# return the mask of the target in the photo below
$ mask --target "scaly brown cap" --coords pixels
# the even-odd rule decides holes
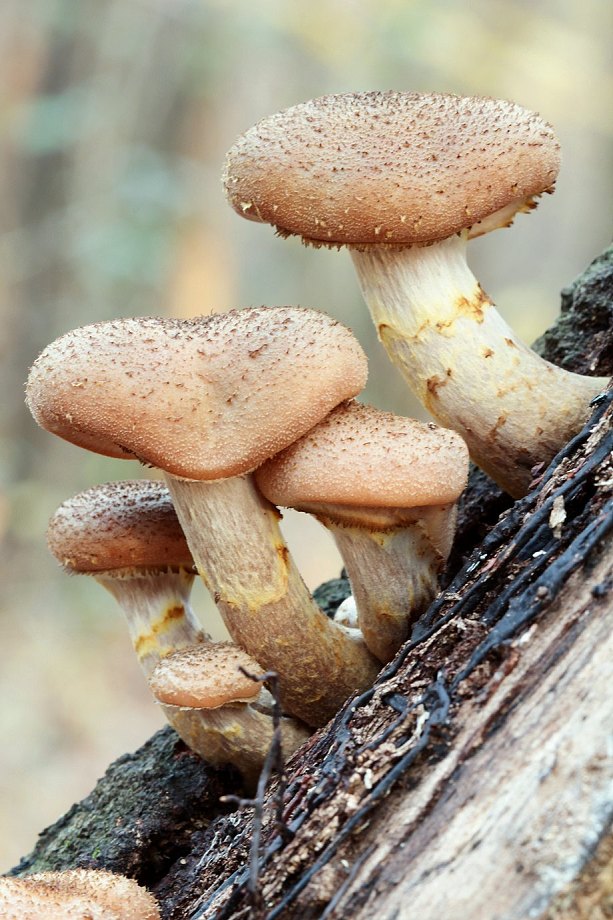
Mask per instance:
[[[212,480],[246,473],[302,435],[338,403],[362,390],[367,376],[366,356],[349,330],[321,312],[291,307],[245,309],[191,320],[152,318],[126,319],[86,326],[65,335],[44,349],[31,370],[27,387],[27,403],[40,426],[67,440],[90,449],[94,438],[121,447],[138,459],[182,478]]]
[[[96,920],[159,920],[160,916],[156,901],[153,896],[131,879],[102,870],[75,869],[58,872],[39,873],[16,878],[0,878],[0,914],[4,920]]]
[[[50,520],[47,532],[47,540],[50,551],[66,569],[78,573],[106,572],[124,569],[194,568],[194,563],[167,489],[162,483],[144,480],[103,483],[63,502]]]
[[[348,505],[366,507],[390,507],[407,508],[454,503],[466,486],[468,469],[468,450],[462,438],[454,431],[400,416],[352,401],[337,407],[327,418],[301,439],[263,465],[255,474],[259,488],[272,503],[287,507],[295,507],[307,503]]]
[[[231,703],[247,702],[256,698],[261,691],[261,684],[247,677],[239,671],[239,666],[254,675],[262,673],[262,668],[253,658],[232,642],[208,643],[181,649],[163,658],[157,665],[150,679],[150,686],[157,699],[164,704],[201,709],[214,709]]]
[[[272,224],[284,235],[300,235],[306,242],[331,245],[409,245],[443,239],[472,226],[498,212],[509,208],[508,217],[530,203],[531,198],[553,189],[560,162],[559,145],[552,128],[537,115],[509,101],[432,93],[374,92],[323,96],[262,120],[240,138],[228,153],[224,175],[225,190],[234,209],[245,218]]]

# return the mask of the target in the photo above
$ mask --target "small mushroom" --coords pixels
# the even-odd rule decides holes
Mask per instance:
[[[402,417],[351,401],[334,409],[327,418],[305,436],[259,468],[255,475],[260,489],[273,503],[312,513],[333,533],[350,580],[358,616],[358,625],[370,650],[383,662],[390,660],[408,635],[411,624],[438,592],[438,575],[451,550],[455,525],[455,503],[466,485],[468,469],[468,450],[457,432]]]
[[[418,398],[442,425],[455,429],[467,441],[472,459],[514,497],[524,495],[530,486],[533,466],[548,460],[583,426],[592,399],[605,387],[608,380],[577,375],[546,362],[523,344],[500,316],[466,264],[466,240],[511,223],[516,213],[535,208],[537,195],[553,191],[560,161],[559,145],[552,128],[537,115],[505,100],[438,94],[377,92],[324,96],[265,119],[241,137],[227,155],[224,179],[229,202],[242,217],[273,224],[280,235],[298,234],[307,244],[349,248],[382,344]]]
[[[173,651],[202,644],[211,646],[190,607],[189,598],[195,572],[193,560],[166,487],[158,482],[139,480],[107,483],[83,492],[63,503],[51,519],[47,536],[50,550],[68,572],[91,575],[113,595],[125,614],[134,648],[145,676],[149,679],[159,662]],[[247,782],[252,782],[266,755],[265,741],[271,738],[271,729],[266,736],[263,716],[259,748],[255,749],[255,741],[245,730],[239,732],[233,712],[225,719],[222,712],[212,719],[204,712],[188,712],[172,707],[164,707],[165,716],[185,743],[209,762],[217,765],[231,763],[241,770]],[[286,749],[290,754],[307,736],[306,728],[288,718]],[[250,681],[251,696],[258,696],[261,687]],[[253,670],[262,669],[250,659]],[[262,700],[266,701],[266,692],[261,690]]]
[[[155,898],[136,882],[123,876],[102,870],[72,869],[63,871],[38,873],[17,877],[0,877],[0,916],[5,920],[159,920],[160,914]]]
[[[179,650],[162,659],[151,674],[150,685],[155,696],[167,709],[197,713],[223,737],[232,739],[237,752],[232,762],[238,767],[249,785],[254,786],[273,739],[274,727],[270,694],[255,680],[241,672],[241,668],[251,675],[261,674],[261,667],[245,652],[230,642],[218,643],[207,643]],[[310,732],[293,718],[281,717],[280,725],[283,751],[286,756],[292,753],[309,737]],[[206,752],[198,750],[199,738],[195,736],[192,748],[206,757]]]
[[[312,599],[287,551],[278,527],[279,513],[257,490],[248,473],[310,429],[337,404],[360,391],[366,380],[366,358],[350,331],[322,313],[295,307],[246,309],[192,320],[150,318],[128,319],[88,326],[63,336],[46,348],[30,371],[26,399],[39,425],[74,443],[90,448],[93,443],[118,446],[142,461],[163,470],[182,527],[203,580],[215,598],[232,638],[266,669],[278,672],[282,702],[287,711],[313,726],[325,723],[353,691],[370,685],[378,666],[361,639],[324,617]]]
[[[208,639],[190,606],[190,596],[195,573],[194,561],[179,523],[167,488],[162,483],[145,480],[106,483],[89,489],[65,501],[53,515],[48,525],[47,538],[49,550],[69,573],[90,575],[112,594],[125,614],[133,646],[144,674],[148,678],[159,659],[177,648],[194,645]]]

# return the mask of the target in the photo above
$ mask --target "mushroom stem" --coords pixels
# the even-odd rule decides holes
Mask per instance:
[[[455,505],[406,509],[358,508],[337,505],[318,508],[312,505],[302,508],[312,512],[333,535],[349,577],[357,610],[358,624],[368,648],[383,662],[390,661],[407,638],[412,624],[438,592],[438,575],[448,555],[455,523]]]
[[[96,580],[111,593],[125,614],[133,646],[144,674],[148,678],[159,660],[174,650],[200,643],[207,638],[192,610],[189,600],[194,574],[185,569],[149,572],[135,569],[104,573],[95,574]]]
[[[264,668],[278,672],[282,704],[287,711],[313,726],[325,724],[353,692],[370,686],[380,667],[360,638],[326,618],[315,604],[290,556],[280,532],[278,510],[259,493],[250,476],[206,482],[184,481],[167,475],[167,484],[198,570],[215,599],[233,640],[257,660]]]
[[[372,247],[351,251],[360,284],[384,347],[420,401],[442,425],[455,429],[467,442],[472,459],[513,497],[520,497],[530,488],[533,466],[548,461],[580,429],[588,415],[590,401],[607,385],[607,379],[580,376],[546,362],[519,340],[480,287],[466,263],[467,232],[430,245],[402,248]]]

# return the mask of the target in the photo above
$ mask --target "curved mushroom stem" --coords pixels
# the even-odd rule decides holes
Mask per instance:
[[[361,286],[384,347],[420,401],[442,425],[455,429],[466,439],[472,459],[514,498],[524,495],[530,486],[533,466],[548,461],[581,428],[588,414],[590,401],[607,385],[607,379],[577,375],[548,363],[522,343],[501,317],[467,266],[465,254],[467,233],[428,246],[397,249],[377,247],[351,252]]]
[[[438,576],[450,551],[455,525],[456,505],[409,509],[377,509],[309,505],[301,508],[311,512],[331,531],[342,557],[351,584],[357,610],[358,624],[368,648],[383,662],[389,662],[408,637],[411,625],[438,593]]]
[[[95,574],[96,580],[111,593],[124,612],[133,646],[144,674],[148,679],[158,661],[164,656],[177,649],[198,644],[208,639],[192,610],[189,599],[195,575],[186,569],[149,571],[131,569]]]
[[[267,705],[268,693],[264,688],[254,703],[244,703],[228,704],[212,710],[184,708],[163,704],[164,711],[182,739],[190,748],[208,761],[215,764],[232,764],[239,769],[249,789],[254,789],[273,740],[274,726],[272,712]],[[288,757],[307,740],[311,733],[307,728],[295,719],[283,716],[280,722],[282,750],[284,758]]]
[[[208,482],[185,481],[166,476],[173,502],[199,572],[214,597],[233,640],[257,660],[264,668],[278,672],[282,704],[287,711],[313,726],[324,725],[355,690],[362,690],[371,684],[380,668],[360,637],[327,619],[315,604],[290,556],[279,529],[279,511],[257,491],[251,476]]]

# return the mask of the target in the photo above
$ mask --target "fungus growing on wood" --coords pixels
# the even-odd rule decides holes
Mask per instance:
[[[353,691],[370,685],[378,666],[360,638],[325,618],[314,603],[287,551],[278,527],[279,512],[258,493],[248,473],[321,420],[337,404],[360,391],[366,381],[366,357],[349,330],[318,311],[283,307],[249,309],[190,320],[142,318],[95,324],[67,334],[46,348],[31,370],[27,391],[28,405],[41,426],[74,443],[89,447],[95,439],[116,444],[138,459],[163,470],[182,527],[201,576],[215,598],[232,638],[266,669],[278,672],[283,708],[312,725],[324,724]]]
[[[102,870],[74,869],[58,872],[46,872],[17,877],[0,877],[0,914],[4,920],[159,920],[160,915],[156,900],[149,892],[134,881],[123,876]]]
[[[508,101],[441,94],[375,92],[325,96],[264,119],[240,138],[227,156],[224,180],[229,201],[240,216],[273,224],[281,235],[297,235],[313,246],[349,247],[365,297],[382,343],[418,398],[442,425],[456,429],[468,443],[471,457],[508,492],[519,497],[530,487],[533,466],[547,461],[580,429],[588,415],[590,401],[606,386],[606,379],[577,376],[545,361],[523,344],[500,316],[466,264],[466,240],[511,223],[516,213],[534,209],[538,195],[553,191],[560,160],[559,145],[552,128],[537,115]]]
[[[408,635],[411,624],[438,592],[438,575],[451,550],[455,524],[455,503],[468,482],[468,450],[458,433],[350,401],[336,408],[327,418],[294,444],[263,465],[255,474],[260,489],[273,503],[312,513],[333,533],[350,580],[357,610],[359,627],[369,648],[383,662],[390,660]]]
[[[161,660],[151,675],[150,686],[156,698],[167,709],[197,714],[224,736],[233,739],[237,753],[233,761],[251,785],[255,783],[273,740],[274,725],[272,711],[273,703],[269,693],[255,680],[245,675],[240,668],[252,675],[260,674],[262,669],[246,652],[229,642],[207,643],[179,650]],[[281,717],[280,726],[283,751],[286,756],[292,753],[309,737],[310,732],[293,718]]]
[[[160,482],[138,480],[106,483],[83,492],[63,503],[50,520],[47,536],[50,550],[67,571],[92,576],[113,595],[126,616],[132,643],[145,676],[150,679],[158,663],[174,651],[203,644],[212,647],[191,609],[189,601],[195,570],[192,557],[166,487]],[[163,707],[166,718],[186,744],[209,762],[217,765],[232,764],[240,770],[248,783],[254,781],[265,757],[272,735],[272,716],[260,715],[257,747],[253,729],[242,728],[234,712],[217,712],[213,718],[206,712],[188,712],[171,706]],[[290,753],[309,736],[306,729],[291,718],[284,721],[285,750]],[[261,706],[267,706],[268,693],[250,681],[251,696],[261,696]],[[262,670],[250,658],[251,668]]]

